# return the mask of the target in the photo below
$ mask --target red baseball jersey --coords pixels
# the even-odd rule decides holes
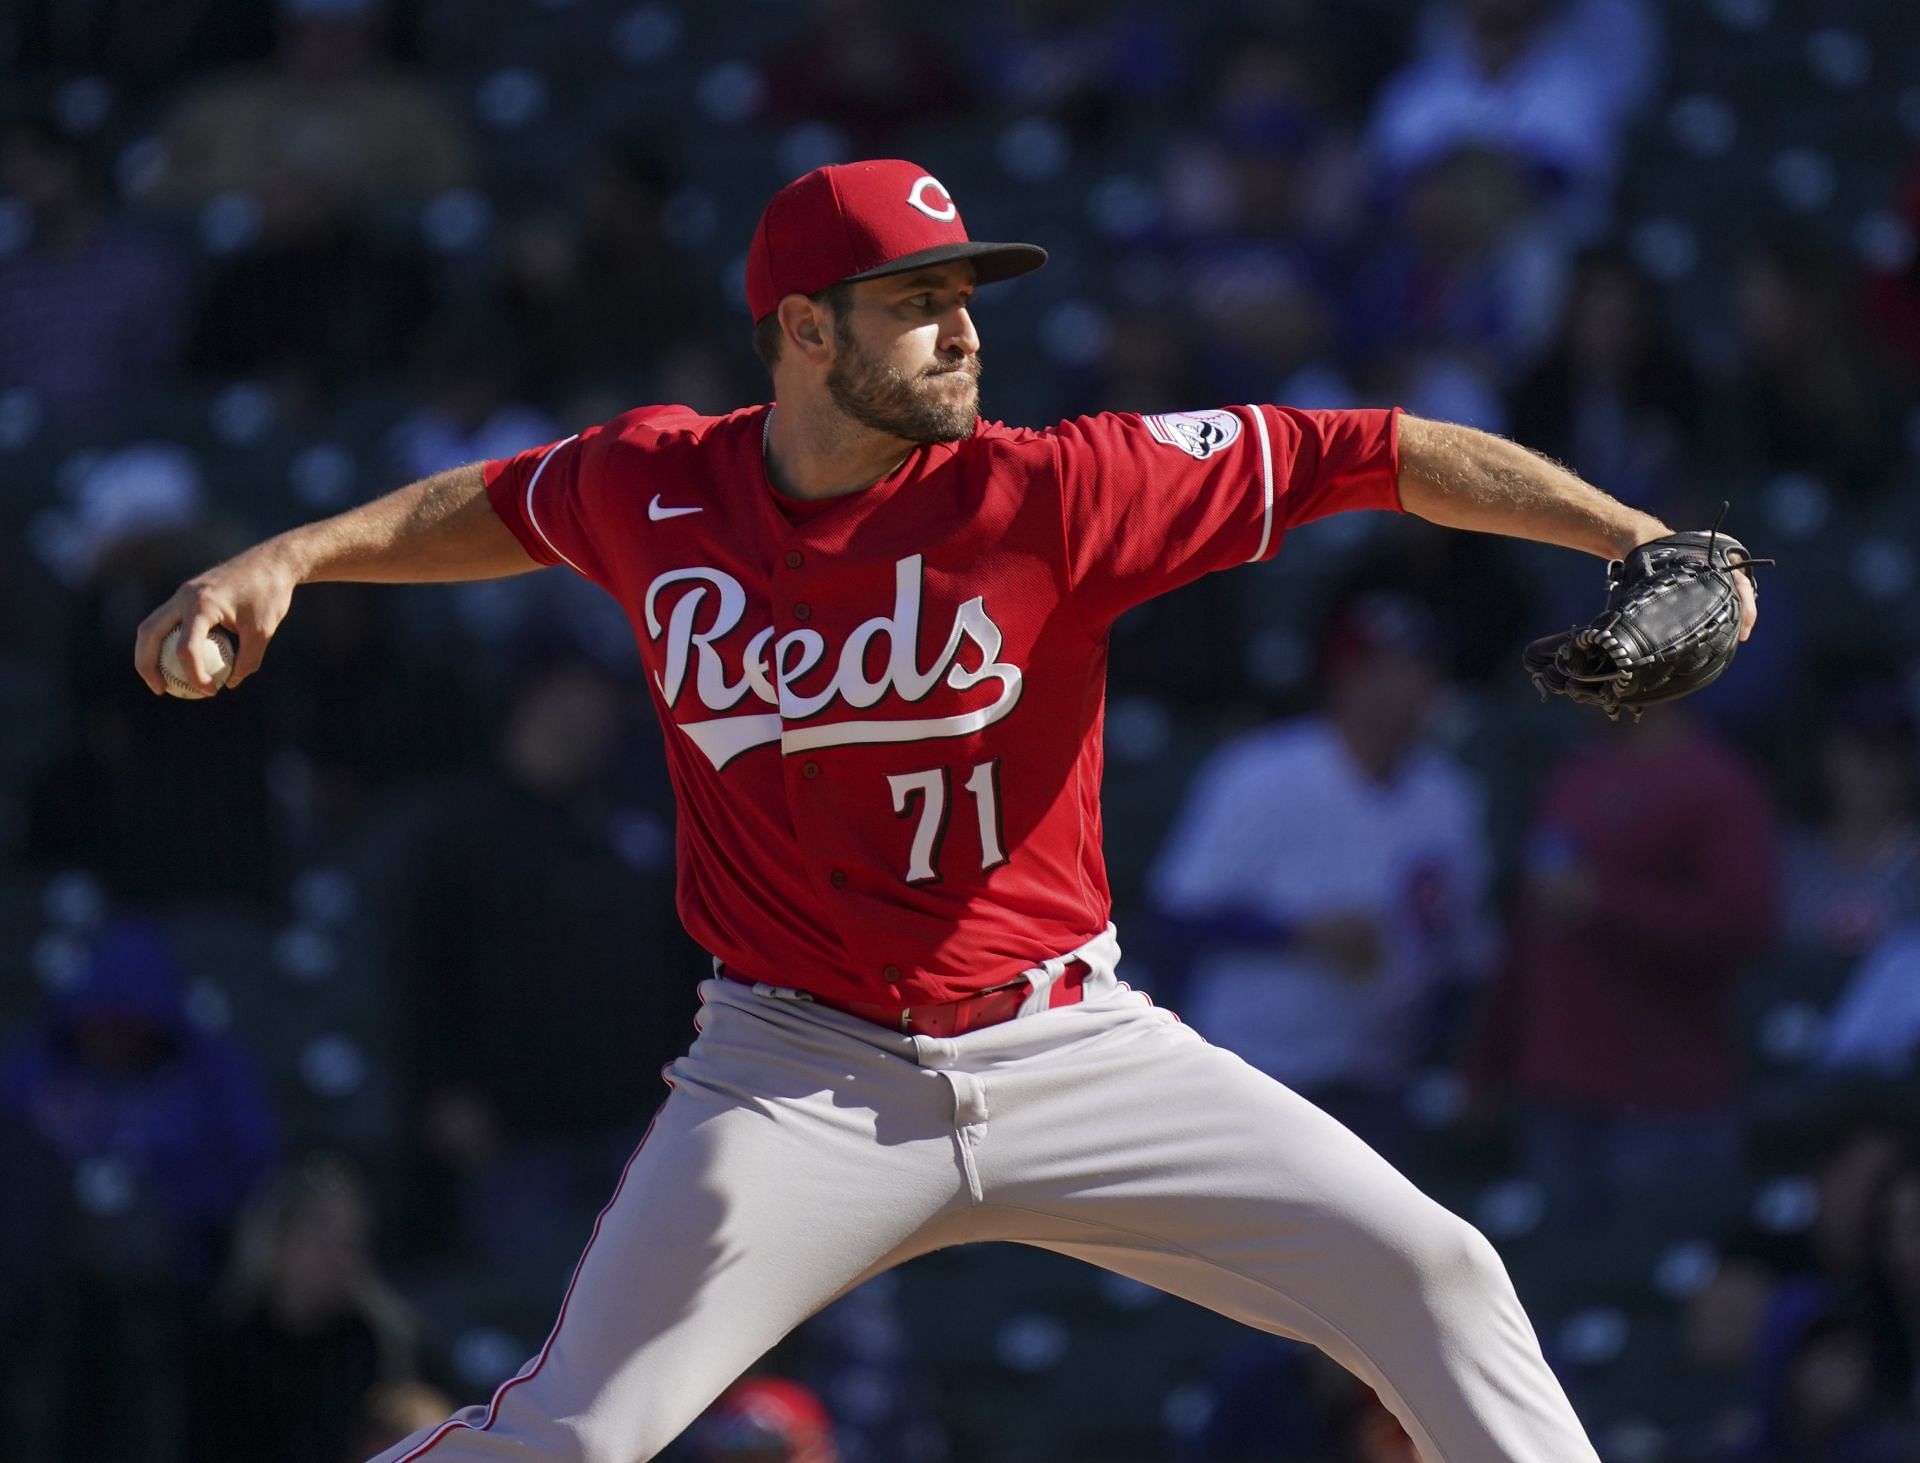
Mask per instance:
[[[995,985],[1098,934],[1110,919],[1099,801],[1108,627],[1126,608],[1217,569],[1272,557],[1289,527],[1346,508],[1398,509],[1396,412],[1309,411],[1261,405],[1159,415],[1103,414],[1036,431],[981,421],[967,440],[918,448],[889,476],[864,491],[825,501],[792,501],[772,489],[763,460],[764,405],[716,418],[665,405],[636,410],[564,441],[485,465],[489,501],[536,561],[569,566],[619,598],[629,614],[662,724],[677,802],[678,909],[692,937],[737,973],[832,998],[907,1005],[948,1001]]]

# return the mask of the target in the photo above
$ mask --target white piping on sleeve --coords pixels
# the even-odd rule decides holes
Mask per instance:
[[[1273,467],[1269,430],[1258,405],[1248,405],[1247,409],[1251,415],[1259,439],[1263,480],[1263,526],[1258,548],[1247,562],[1259,562],[1265,555],[1272,536],[1274,501]]]
[[[533,497],[535,488],[547,466],[560,449],[577,440],[577,433],[554,444],[542,458],[529,481],[525,497],[525,512],[529,523],[545,544],[559,559],[584,577],[590,577],[558,548],[540,524],[533,506]]]

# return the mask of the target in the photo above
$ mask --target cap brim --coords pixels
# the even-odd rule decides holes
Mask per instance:
[[[1031,244],[970,241],[937,246],[899,257],[879,267],[845,277],[841,282],[851,282],[884,277],[928,266],[966,260],[973,262],[977,272],[977,283],[984,284],[998,282],[1030,272],[1042,266],[1049,258],[1045,249]]]

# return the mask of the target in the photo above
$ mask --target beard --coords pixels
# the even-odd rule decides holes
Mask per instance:
[[[981,366],[978,356],[962,356],[956,361],[912,376],[863,352],[849,330],[836,329],[837,354],[825,382],[836,405],[852,419],[879,433],[920,444],[960,440],[972,435],[978,413]],[[963,378],[958,388],[950,379],[955,376]]]

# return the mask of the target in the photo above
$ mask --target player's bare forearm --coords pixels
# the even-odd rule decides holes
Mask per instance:
[[[487,502],[480,465],[473,464],[434,475],[342,514],[288,531],[250,551],[281,560],[298,583],[341,581],[397,583],[465,581],[509,576],[539,568]]]
[[[539,568],[488,503],[480,466],[474,464],[432,476],[337,516],[291,529],[193,577],[143,621],[135,637],[135,670],[157,695],[165,688],[158,662],[165,637],[179,625],[183,647],[193,647],[215,624],[229,627],[239,639],[239,652],[228,686],[235,689],[259,667],[267,645],[287,613],[294,590],[301,584],[330,581],[399,583],[448,582],[504,577]],[[215,689],[190,655],[181,666],[187,682],[205,694]]]
[[[1511,441],[1472,428],[1403,415],[1399,425],[1399,491],[1405,510],[1442,526],[1530,539],[1584,551],[1605,558],[1622,558],[1636,546],[1671,531],[1661,520],[1625,505],[1552,461]]]

